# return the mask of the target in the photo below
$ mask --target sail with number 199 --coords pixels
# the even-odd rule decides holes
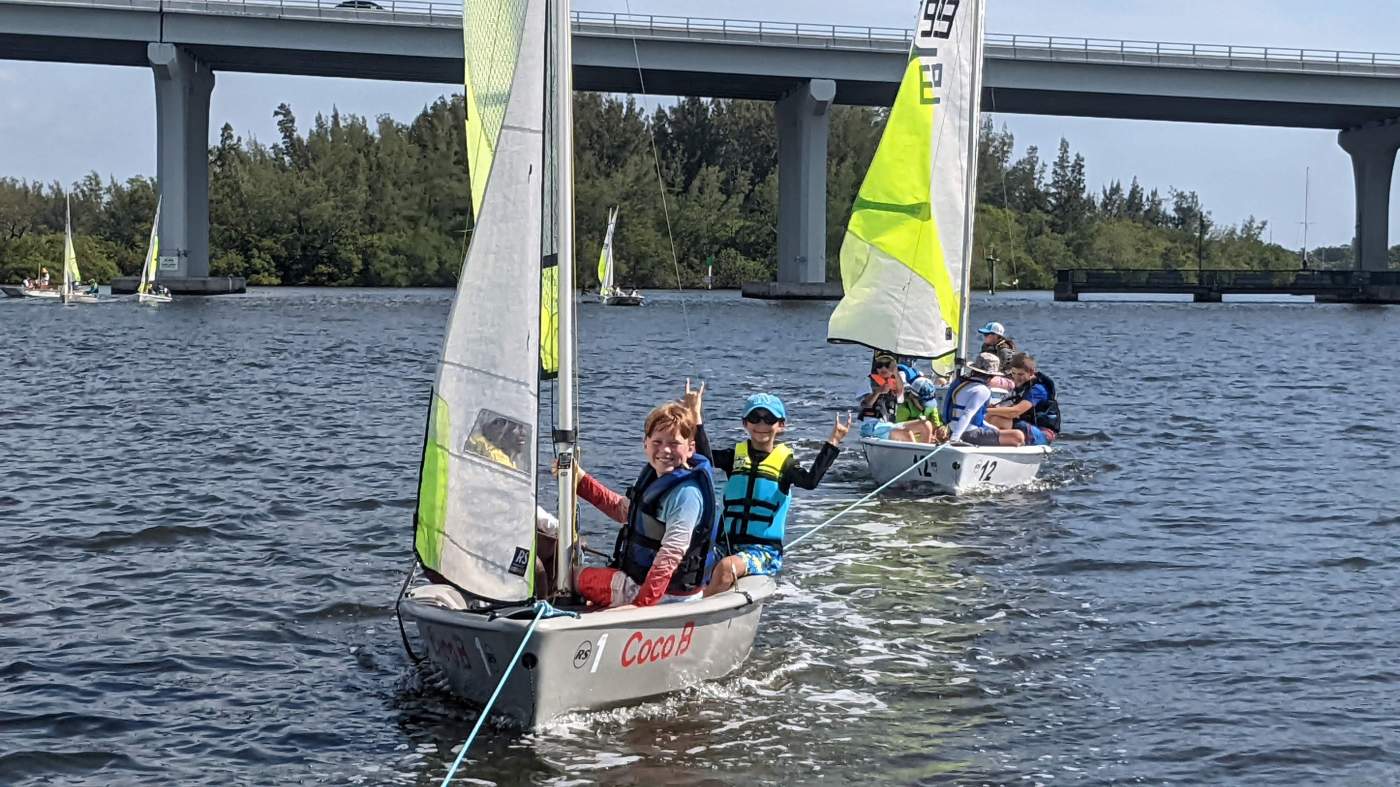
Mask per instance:
[[[933,359],[937,370],[950,371],[956,350],[972,239],[972,208],[977,120],[980,92],[982,0],[924,0],[920,4],[911,51],[880,142],[858,193],[840,251],[843,297],[829,321],[828,341],[861,344],[907,357]]]

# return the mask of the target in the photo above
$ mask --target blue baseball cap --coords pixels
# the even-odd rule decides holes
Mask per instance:
[[[999,322],[992,321],[988,323],[981,328],[977,329],[977,333],[984,335],[993,334],[1004,337],[1006,333],[1005,326]]]
[[[756,410],[763,409],[768,411],[781,420],[786,420],[785,408],[781,400],[776,396],[766,393],[752,394],[747,398],[743,412],[741,417],[746,417]]]

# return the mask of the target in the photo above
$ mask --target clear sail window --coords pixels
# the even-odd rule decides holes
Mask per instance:
[[[533,429],[530,425],[492,411],[483,409],[479,414],[464,447],[465,452],[481,457],[513,470],[527,473],[531,471],[530,460]]]

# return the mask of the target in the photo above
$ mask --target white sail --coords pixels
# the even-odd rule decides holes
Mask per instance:
[[[63,296],[66,300],[71,294],[71,289],[81,281],[71,228],[71,200],[66,200],[65,233],[63,256]]]
[[[137,289],[138,294],[145,294],[150,292],[156,277],[159,235],[158,230],[161,200],[158,198],[155,214],[148,244],[148,248]]]
[[[477,207],[477,221],[458,284],[431,403],[416,520],[415,547],[422,563],[465,591],[499,601],[525,600],[533,595],[536,476],[535,458],[541,316],[541,278],[545,70],[545,0],[472,1],[466,9],[468,30],[496,31],[494,42],[511,62],[494,63],[496,77],[509,65],[514,71],[498,135],[492,142],[489,173]]]
[[[599,295],[605,297],[614,293],[615,287],[614,277],[615,267],[613,241],[618,211],[618,207],[610,208],[608,223],[600,257],[598,274],[600,283]]]
[[[971,256],[975,142],[980,96],[982,0],[920,0],[914,41],[901,85],[876,152],[858,195],[840,252],[844,296],[829,322],[828,341],[857,343],[907,356],[937,359],[946,369],[957,351],[966,296],[966,275]]]

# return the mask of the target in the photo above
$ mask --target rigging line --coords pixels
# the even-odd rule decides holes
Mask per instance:
[[[828,519],[806,531],[785,545],[784,550],[789,550],[805,539],[833,523],[838,519],[862,505],[895,483],[914,470],[922,466],[924,462],[951,444],[951,440],[941,444],[927,453],[911,464],[911,466]]]
[[[1007,219],[1006,234],[1008,251],[1013,272],[1016,277],[1016,281],[1019,281],[1019,270],[1016,265],[1015,254],[1011,225],[1014,218],[1008,214]],[[1003,190],[1003,209],[1009,214],[1011,213],[1009,206],[1009,193],[1007,177],[1008,166],[1004,165],[1001,168],[1001,178]],[[988,86],[992,114],[996,113],[995,87]],[[1026,244],[1029,249],[1030,238],[1029,226],[1026,226]],[[1014,153],[1014,149],[1008,153],[1007,164],[1009,164]],[[997,287],[994,279],[991,283],[993,291]],[[989,275],[994,276],[994,271],[989,270]]]
[[[666,189],[660,165],[658,152],[655,139],[654,127],[649,121],[646,125],[656,174],[667,232],[669,246],[676,280],[677,290],[681,295],[681,306],[688,344],[693,347],[693,340],[686,299],[679,266],[667,201]],[[631,35],[631,40],[641,93],[643,97],[648,95],[638,47],[637,36]],[[632,16],[630,0],[626,0],[625,4],[627,15]]]
[[[556,609],[546,601],[537,601],[535,616],[526,631],[514,655],[503,673],[499,682],[484,707],[468,737],[461,747],[456,758],[441,783],[440,787],[447,787],[456,773],[472,743],[487,719],[494,704],[518,662],[541,620],[547,617],[559,617],[564,616],[578,618],[578,613]]]

